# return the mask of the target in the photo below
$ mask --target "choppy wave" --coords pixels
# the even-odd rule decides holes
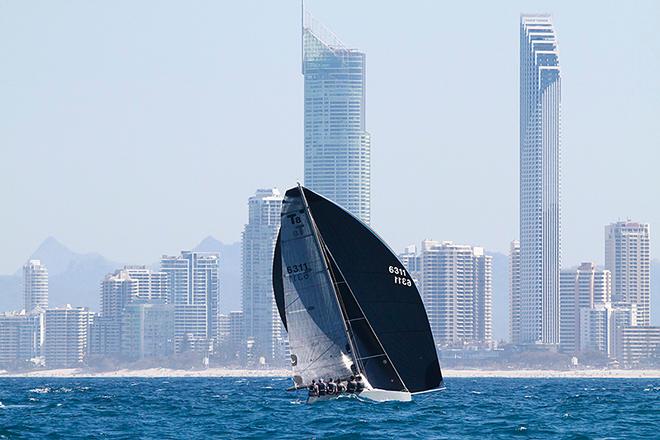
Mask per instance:
[[[660,380],[638,379],[446,379],[446,389],[440,392],[415,396],[412,403],[384,403],[376,405],[353,399],[339,399],[307,406],[304,393],[286,392],[288,379],[257,378],[77,379],[25,379],[0,379],[0,438],[141,438],[145,439],[208,438],[391,438],[424,439],[432,438],[471,439],[524,437],[537,439],[572,438],[619,438],[622,425],[630,438],[653,438],[660,423]]]

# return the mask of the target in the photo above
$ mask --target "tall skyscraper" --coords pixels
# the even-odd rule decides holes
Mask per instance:
[[[622,221],[605,226],[605,266],[612,272],[613,294],[613,302],[618,303],[635,304],[637,311],[637,324],[641,326],[650,326],[650,228],[649,224],[627,221]]]
[[[218,310],[220,292],[219,285],[219,256],[214,253],[209,253],[182,251],[180,256],[163,256],[161,260],[161,271],[167,273],[171,300],[174,305],[175,313],[175,348],[177,352],[186,351],[194,351],[206,353],[211,349],[213,341],[217,338],[219,309]]]
[[[589,331],[593,334],[594,329],[581,320],[582,316],[588,317],[590,324],[599,323],[608,317],[608,312],[603,309],[610,304],[611,297],[611,274],[609,270],[597,269],[594,263],[587,262],[582,264],[576,269],[566,269],[561,271],[560,292],[560,349],[567,353],[576,353],[582,350],[584,345],[581,340],[581,336],[584,332],[582,328],[585,323],[585,331]],[[605,346],[608,341],[605,336]],[[607,335],[607,331],[604,331],[603,335]]]
[[[371,165],[370,136],[365,127],[366,61],[365,53],[355,49],[349,49],[329,30],[312,17],[307,11],[303,11],[302,38],[302,72],[304,76],[304,180],[306,186],[339,204],[366,223],[370,222]]]
[[[242,236],[242,300],[245,337],[249,340],[251,349],[250,358],[255,363],[261,360],[268,364],[280,364],[285,354],[279,353],[280,341],[285,337],[274,299],[272,287],[272,263],[277,235],[279,230],[283,197],[277,189],[272,189],[259,189],[248,201],[248,222],[245,226]]]
[[[511,241],[509,257],[509,332],[510,342],[514,344],[521,344],[520,323],[520,311],[521,307],[520,292],[520,244],[518,240]]]
[[[37,307],[44,309],[48,307],[48,272],[46,267],[42,264],[40,260],[30,260],[23,266],[24,296],[24,307],[27,313],[32,311]]]
[[[46,366],[50,368],[57,367],[77,367],[85,362],[88,349],[88,339],[90,323],[94,316],[87,308],[79,307],[74,308],[68,305],[62,308],[53,308],[45,310],[45,331],[44,354]]]
[[[550,15],[522,15],[520,25],[520,300],[520,321],[521,343],[555,346],[559,343],[559,293],[561,258],[561,200],[560,196],[561,96],[561,77],[558,44]]]
[[[422,242],[420,258],[422,285],[422,296],[429,318],[430,325],[436,344],[451,346],[491,344],[492,338],[492,257],[484,254],[483,248],[455,244],[451,242],[439,242],[427,240]]]

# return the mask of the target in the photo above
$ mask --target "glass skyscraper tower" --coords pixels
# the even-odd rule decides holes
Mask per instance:
[[[304,76],[304,181],[306,186],[339,204],[366,223],[370,222],[370,179],[371,175],[370,152],[370,136],[365,127],[365,82],[366,56],[364,52],[346,48],[333,33],[318,22],[303,9],[302,38],[302,72]]]
[[[552,20],[549,15],[522,15],[520,25],[520,343],[554,345],[559,344],[559,289],[561,258],[560,156],[561,77],[558,44]]]

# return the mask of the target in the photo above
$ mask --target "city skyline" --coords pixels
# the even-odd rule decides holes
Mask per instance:
[[[134,66],[135,79],[126,75],[122,62],[137,63],[136,59],[117,56],[123,40],[98,46],[92,29],[88,43],[64,44],[54,52],[79,70],[55,69],[49,77],[24,75],[33,62],[60,63],[34,44],[36,37],[25,36],[21,52],[29,52],[35,61],[26,60],[0,42],[12,68],[2,74],[24,86],[33,85],[49,98],[40,112],[28,105],[34,95],[17,96],[14,90],[0,89],[9,102],[19,104],[0,127],[15,166],[2,170],[2,188],[17,188],[9,193],[8,210],[22,214],[3,220],[2,240],[8,250],[0,262],[0,273],[11,273],[24,262],[24,257],[42,238],[52,235],[84,251],[98,251],[118,261],[146,261],[164,250],[156,244],[168,235],[173,251],[190,247],[192,242],[210,233],[226,242],[236,242],[243,222],[242,210],[202,206],[203,217],[184,220],[174,211],[167,225],[158,225],[149,214],[110,225],[98,221],[95,213],[116,183],[107,184],[105,171],[89,172],[97,163],[88,158],[112,146],[118,154],[103,155],[111,170],[121,158],[126,182],[137,193],[127,203],[141,203],[140,213],[158,212],[153,204],[163,202],[151,180],[136,180],[138,170],[147,170],[152,178],[168,175],[176,162],[190,165],[180,169],[189,182],[172,188],[171,197],[195,187],[234,189],[224,205],[237,208],[255,188],[267,186],[287,187],[302,176],[302,124],[293,121],[302,118],[298,2],[268,10],[266,5],[233,6],[236,17],[255,12],[251,25],[256,36],[269,34],[281,43],[281,59],[263,58],[282,86],[261,98],[265,90],[255,82],[246,97],[251,102],[284,105],[288,116],[270,120],[258,111],[250,119],[274,128],[274,144],[259,146],[249,141],[254,152],[265,152],[266,173],[257,162],[260,178],[249,178],[225,167],[217,174],[210,166],[218,161],[181,160],[178,151],[182,146],[218,159],[228,147],[211,122],[224,114],[224,107],[213,107],[193,88],[188,99],[177,87],[174,101],[205,109],[195,131],[182,130],[192,122],[175,110],[135,126],[144,117],[134,111],[156,102],[137,87],[155,74],[154,65],[173,75],[149,90],[154,92],[172,80],[191,78],[187,70],[175,69],[142,30],[128,26],[127,35],[148,45],[152,57]],[[349,6],[312,3],[307,6],[351,47],[359,47],[369,56],[369,131],[374,138],[373,163],[373,224],[396,249],[428,237],[457,240],[503,253],[516,235],[516,207],[515,79],[517,37],[510,28],[527,8],[522,2],[497,9],[485,4],[472,18],[493,24],[492,38],[510,55],[485,84],[470,82],[477,70],[452,50],[444,52],[443,60],[453,67],[431,81],[430,72],[438,76],[440,65],[419,57],[430,45],[443,43],[448,35],[459,53],[477,43],[444,15],[436,17],[443,26],[424,26],[425,39],[405,23],[411,12],[380,8],[384,24],[360,27],[371,7],[356,4],[349,15],[341,13]],[[641,152],[652,157],[656,134],[646,130],[657,101],[658,84],[645,82],[643,97],[634,80],[655,63],[632,52],[654,52],[660,46],[657,36],[644,34],[640,22],[653,15],[655,4],[643,3],[621,14],[635,14],[635,27],[623,17],[606,46],[581,30],[580,17],[619,17],[619,10],[608,4],[596,11],[582,5],[574,6],[569,15],[565,3],[549,3],[533,8],[552,12],[561,37],[565,103],[564,158],[564,227],[566,267],[590,260],[601,262],[601,225],[627,217],[657,225],[660,212],[642,196],[658,182],[650,167],[654,160],[638,161]],[[77,111],[108,107],[106,113],[85,112],[81,134],[71,137],[76,125],[51,113],[74,84],[89,84],[84,78],[94,78],[120,94],[131,89],[135,94],[126,117],[116,117],[117,103],[104,94],[91,94],[88,100],[75,99],[62,110],[67,118]],[[213,47],[247,60],[215,39],[187,57],[191,69],[211,62],[214,76],[201,78],[217,98],[234,72],[214,55]],[[452,169],[466,168],[473,173],[489,175],[490,193],[466,184],[456,191],[441,191],[456,175]],[[510,85],[491,92],[509,117],[482,118],[493,103],[483,102],[483,109],[473,106],[477,93],[498,83]],[[154,127],[174,116],[181,117],[173,142],[155,142],[162,146],[151,168],[146,161],[154,153],[152,142],[160,138]],[[475,133],[460,141],[455,130],[465,125],[458,119],[469,120],[467,104],[491,132],[487,143]],[[399,12],[408,33],[396,41],[383,40],[385,30]],[[223,33],[205,20],[197,33],[174,47],[176,54],[199,38]],[[24,151],[42,154],[30,181],[14,170],[26,169]],[[427,71],[415,70],[415,82],[398,65],[413,57],[426,62]],[[475,223],[469,205],[499,212],[487,224]],[[20,19],[46,20],[44,12],[28,11],[11,4],[8,10]],[[93,137],[94,129],[107,129],[108,122],[125,130],[125,135],[100,139]],[[52,136],[46,143],[37,133],[20,130],[29,120],[42,125]],[[409,81],[413,94],[406,96],[385,86],[396,78]],[[429,107],[425,100],[401,113],[401,108],[413,96],[445,97]],[[437,7],[420,1],[415,15],[423,24]],[[88,206],[78,214],[56,208],[57,193],[66,194],[67,207]],[[73,55],[94,46],[88,65],[73,64]],[[41,205],[26,206],[35,185],[40,186]],[[24,36],[12,21],[1,31],[6,37]],[[629,114],[618,126],[610,120],[620,107]],[[596,106],[594,96],[607,89],[607,106]],[[46,222],[35,220],[38,207],[53,213]],[[441,84],[454,84],[462,94],[463,103]],[[596,191],[587,201],[583,196],[585,178]],[[165,23],[173,19],[173,9],[165,7],[159,12]],[[79,182],[99,193],[99,200],[89,199]],[[270,12],[285,18],[274,28],[269,28]],[[609,80],[600,79],[594,72],[604,64],[608,69]],[[63,165],[72,178],[53,180]],[[642,195],[630,199],[625,187],[633,185]],[[61,94],[50,93],[52,81],[62,82]],[[448,206],[467,216],[442,216]],[[150,29],[160,38],[165,29],[154,23]],[[255,49],[260,37],[245,40],[247,47]],[[600,176],[619,175],[628,185],[617,185],[617,180]],[[424,213],[409,220],[403,210]],[[598,174],[583,167],[587,161],[598,168]],[[107,74],[98,69],[105,62],[111,62]],[[226,178],[239,182],[240,190],[236,191]],[[466,12],[462,6],[453,6],[455,15]],[[657,255],[658,243],[652,242],[651,256]],[[244,106],[237,105],[237,115],[246,115]],[[489,165],[496,158],[500,158],[498,170]],[[61,37],[68,43],[74,34],[63,33]],[[615,155],[624,144],[628,155]],[[198,18],[199,11],[188,11],[189,17]],[[418,190],[409,192],[411,178]],[[386,53],[401,57],[396,63]],[[424,85],[425,95],[414,94]],[[443,173],[431,172],[444,164]],[[402,224],[412,233],[401,233]],[[408,131],[393,130],[399,124]],[[105,31],[119,30],[111,24]]]

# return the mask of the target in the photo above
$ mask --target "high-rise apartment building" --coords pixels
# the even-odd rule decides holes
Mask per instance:
[[[163,256],[161,260],[161,271],[167,273],[171,301],[174,305],[175,315],[175,347],[177,352],[188,351],[208,352],[212,349],[212,345],[217,336],[218,331],[219,301],[220,292],[219,285],[219,254],[210,253],[183,251],[180,256]]]
[[[234,365],[238,365],[244,362],[244,358],[246,354],[246,340],[244,332],[243,315],[243,311],[232,311],[228,314],[220,315],[219,326],[219,341],[220,359],[226,363]]]
[[[44,349],[45,365],[50,368],[57,367],[77,367],[85,362],[88,350],[88,337],[90,324],[93,319],[93,315],[87,308],[66,306],[61,308],[50,308],[45,311],[45,334]]]
[[[306,186],[339,204],[366,223],[370,222],[371,173],[370,136],[366,129],[366,56],[364,52],[348,48],[330,31],[312,17],[307,11],[303,11],[302,42],[302,72],[304,76],[304,180]]]
[[[635,304],[637,309],[637,321],[639,326],[650,326],[650,228],[649,224],[635,222],[627,220],[610,224],[605,227],[605,264],[612,274],[612,286],[613,303]]]
[[[584,262],[576,269],[566,269],[561,271],[560,294],[560,349],[567,353],[576,353],[581,350],[582,345],[580,338],[582,333],[581,326],[582,310],[609,305],[611,297],[611,274],[609,270],[597,269],[594,263]],[[588,311],[584,316],[590,316]]]
[[[18,313],[14,312],[8,312],[0,313],[0,367],[10,368],[17,366],[22,366],[32,358],[38,355],[39,345],[39,337],[41,314],[27,314],[24,310]]]
[[[638,326],[634,327],[627,327],[622,330],[622,354],[621,359],[625,367],[657,367],[660,363],[660,327],[656,326]]]
[[[559,343],[559,293],[561,258],[561,167],[561,78],[558,43],[551,17],[547,15],[522,15],[520,25],[520,306],[520,334],[522,343],[555,346]]]
[[[480,345],[489,345],[492,340],[492,257],[484,254],[483,248],[455,244],[451,242],[439,242],[426,240],[422,242],[420,258],[422,285],[422,296],[429,318],[430,325],[436,344],[443,346]]]
[[[44,309],[48,307],[48,272],[46,267],[42,264],[40,260],[30,260],[23,266],[24,307],[27,313],[31,312],[38,307]]]
[[[166,358],[174,353],[174,308],[173,304],[157,303],[144,303],[136,302],[126,306],[122,314],[121,329],[121,352],[123,357],[130,360]]]
[[[114,273],[106,275],[101,284],[101,307],[100,316],[93,322],[90,352],[94,355],[117,357],[121,354],[121,325],[123,312],[126,306],[136,298],[138,293],[138,282],[130,277],[126,270],[119,270]]]
[[[284,331],[274,299],[272,287],[272,268],[274,251],[280,224],[283,197],[277,188],[271,189],[259,189],[248,201],[248,222],[245,226],[242,236],[242,300],[245,337],[251,341],[251,358],[253,362],[264,362],[268,364],[281,364],[285,353],[280,353],[281,341],[285,338]]]
[[[169,302],[169,279],[167,274],[163,272],[152,271],[144,266],[127,266],[107,275],[101,283],[101,313],[94,322],[91,331],[90,354],[104,356],[118,356],[127,350],[122,348],[122,344],[136,345],[138,341],[130,341],[122,335],[124,316],[127,307],[134,303],[148,303],[165,304]]]
[[[511,242],[509,256],[509,335],[511,344],[521,344],[520,323],[520,312],[521,308],[520,289],[520,246],[519,241],[515,240]]]
[[[137,284],[137,291],[134,300],[138,302],[155,303],[161,304],[170,302],[169,278],[167,273],[160,271],[154,271],[142,265],[136,266],[125,266],[122,270]]]
[[[623,364],[623,329],[637,326],[637,308],[635,304],[614,304],[612,307],[609,330],[609,349],[610,357]]]
[[[600,354],[604,356],[609,355],[609,339],[611,319],[611,308],[609,304],[600,303],[588,308],[580,308],[578,318],[580,324],[579,331],[579,336],[577,346],[578,351],[584,354]]]
[[[415,245],[410,245],[405,248],[403,252],[398,255],[399,259],[406,269],[416,284],[421,293],[421,265],[420,256],[417,252],[417,249]]]

